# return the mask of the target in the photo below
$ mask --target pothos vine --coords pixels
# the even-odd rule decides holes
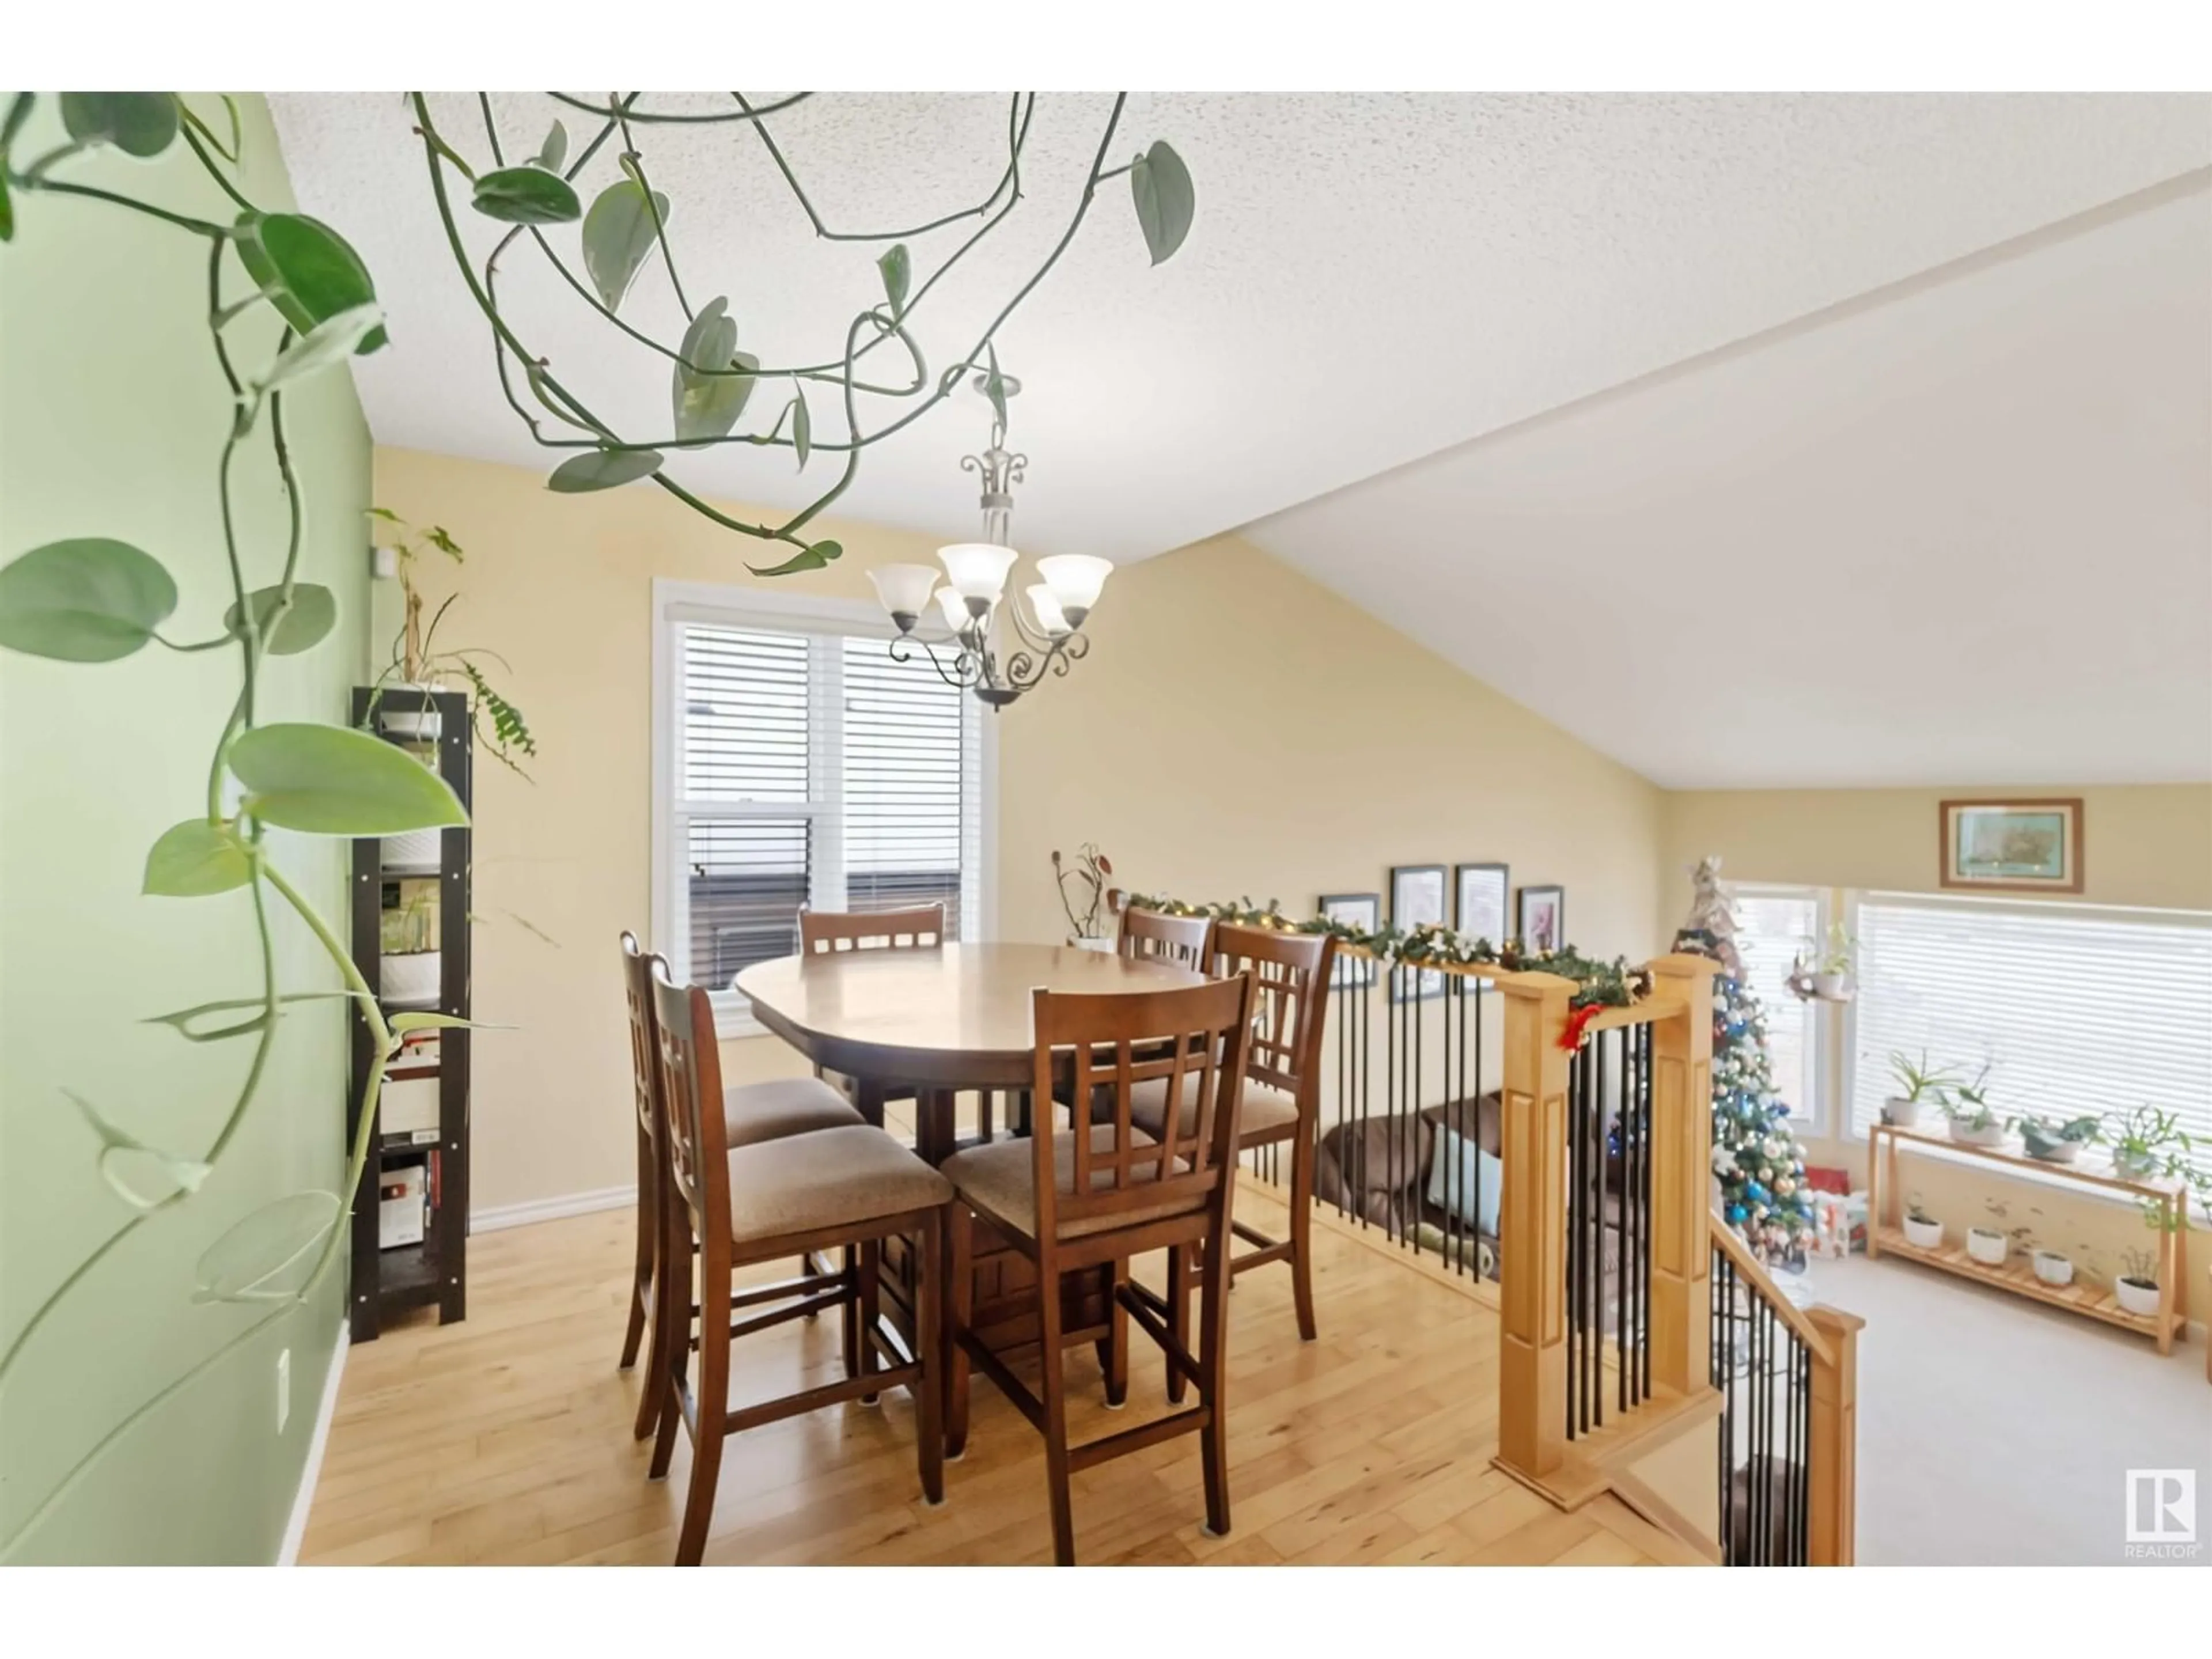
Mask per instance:
[[[286,1006],[324,997],[349,1000],[369,1030],[372,1057],[337,1191],[298,1192],[259,1207],[217,1238],[198,1259],[195,1300],[266,1310],[117,1419],[0,1540],[0,1559],[9,1559],[131,1428],[271,1323],[310,1300],[339,1261],[344,1196],[359,1189],[387,1063],[409,1030],[467,1023],[446,1014],[385,1012],[334,929],[272,858],[271,830],[323,836],[385,836],[465,823],[465,811],[438,775],[372,733],[313,722],[264,722],[259,694],[267,659],[313,650],[337,624],[335,595],[298,577],[304,523],[301,479],[286,439],[286,398],[300,383],[389,343],[384,314],[366,264],[339,233],[310,216],[258,207],[241,184],[242,129],[234,103],[221,99],[228,142],[210,118],[173,93],[61,94],[62,140],[19,167],[14,155],[37,100],[21,92],[0,119],[0,243],[15,238],[18,203],[42,197],[119,209],[204,242],[209,354],[234,403],[215,477],[231,602],[222,634],[181,641],[161,631],[179,604],[176,580],[153,554],[113,538],[77,537],[30,549],[0,569],[0,647],[68,663],[112,662],[147,647],[234,655],[240,689],[210,748],[201,810],[163,831],[147,855],[143,890],[172,899],[246,891],[254,919],[259,990],[154,1017],[194,1044],[250,1040],[252,1048],[228,1113],[205,1148],[191,1155],[149,1145],[77,1093],[69,1095],[100,1143],[100,1172],[132,1213],[61,1279],[0,1349],[1,1390],[59,1309],[128,1238],[191,1200],[215,1176],[258,1095]],[[1187,236],[1194,205],[1188,173],[1170,147],[1158,142],[1120,167],[1106,166],[1126,100],[1116,97],[1079,198],[1060,238],[969,349],[933,380],[911,324],[930,292],[1018,205],[1035,95],[1011,100],[1004,172],[979,204],[898,232],[833,231],[817,211],[765,120],[811,94],[703,113],[646,110],[634,92],[599,103],[553,93],[556,104],[593,117],[599,129],[570,164],[559,119],[528,162],[509,164],[488,96],[476,95],[491,165],[472,165],[440,130],[422,94],[409,97],[434,202],[457,267],[489,329],[501,392],[539,445],[569,454],[547,481],[558,492],[592,491],[645,479],[731,532],[797,549],[761,575],[823,568],[842,549],[800,533],[851,484],[863,451],[904,429],[974,372],[1004,417],[995,332],[1060,258],[1105,181],[1127,175],[1137,218],[1155,265]],[[669,199],[651,188],[637,129],[727,124],[755,137],[820,239],[893,243],[876,261],[884,298],[853,318],[836,357],[776,368],[739,349],[726,297],[693,306],[669,245]],[[623,438],[523,341],[497,308],[498,260],[525,234],[599,319],[672,364],[672,433],[644,441]],[[719,511],[665,473],[665,452],[729,445],[788,449],[803,470],[817,451],[844,457],[837,475],[817,499],[781,523],[748,522]],[[74,157],[110,150],[149,163],[183,150],[235,212],[226,223],[60,175]],[[285,499],[284,544],[271,581],[255,586],[235,509],[241,463],[264,455]],[[276,976],[271,899],[305,928],[336,968],[343,989],[284,993]],[[617,314],[629,284],[656,252],[688,326],[674,348]],[[511,227],[479,267],[469,257],[454,215],[448,173],[469,182],[473,210]],[[917,287],[906,241],[973,218],[977,226]],[[241,370],[234,328],[267,308],[283,324],[270,361]],[[767,431],[738,429],[760,381],[788,380],[792,398]],[[619,173],[585,211],[574,181],[617,135]],[[887,341],[905,354],[908,374],[897,384],[860,378],[855,368]],[[543,228],[579,221],[586,283],[556,251]],[[806,386],[833,389],[842,429],[816,438]],[[921,401],[872,429],[860,413],[863,398]],[[549,435],[542,416],[579,435]]]

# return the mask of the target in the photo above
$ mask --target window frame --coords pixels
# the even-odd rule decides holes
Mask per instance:
[[[1809,1010],[1810,1049],[1805,1058],[1805,1071],[1811,1095],[1804,1116],[1789,1119],[1793,1133],[1816,1139],[1830,1137],[1832,1057],[1834,1040],[1832,1006],[1825,1001],[1801,1005]],[[1811,899],[1814,910],[1814,935],[1810,949],[1817,953],[1825,940],[1832,913],[1833,890],[1806,884],[1742,881],[1730,884],[1732,896],[1738,900],[1764,898]],[[1774,1014],[1769,1010],[1769,1026],[1771,1030]]]
[[[680,664],[678,629],[688,624],[890,641],[896,631],[880,607],[866,600],[762,592],[753,587],[655,578],[653,586],[650,805],[650,947],[673,959],[677,942],[685,937],[683,886],[675,877],[684,860],[676,842],[695,815],[725,819],[805,819],[815,827],[813,863],[834,872],[830,884],[841,890],[845,876],[842,826],[836,809],[842,781],[825,775],[842,771],[842,708],[827,708],[825,719],[840,742],[840,761],[831,766],[822,755],[811,757],[808,799],[804,802],[712,803],[711,811],[695,812],[674,798],[678,727],[676,680]],[[978,762],[976,786],[976,941],[995,939],[998,927],[998,750],[996,726],[978,701],[963,693],[963,720],[974,735]],[[769,1036],[744,997],[732,990],[713,990],[717,1038],[723,1040]],[[821,674],[824,652],[810,652],[810,676]],[[809,902],[824,903],[831,896],[817,888]]]
[[[1951,911],[1964,909],[2047,918],[2062,911],[2077,913],[2081,920],[2140,918],[2160,925],[2194,925],[2212,931],[2212,913],[2165,908],[2084,903],[2077,900],[1869,889],[1844,890],[1842,901],[1847,927],[1855,939],[1861,933],[1860,912],[1865,902]],[[1856,998],[1843,1010],[1842,1053],[1838,1067],[1840,1121],[1831,1138],[1859,1146],[1871,1143],[1870,1127],[1860,1130],[1853,1122],[1861,1053],[1860,1002]],[[2008,1173],[2039,1181],[2058,1180],[2024,1166]],[[1874,1065],[1886,1066],[1886,1059],[1875,1058]]]

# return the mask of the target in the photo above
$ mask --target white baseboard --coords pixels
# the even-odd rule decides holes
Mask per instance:
[[[471,1233],[485,1232],[606,1210],[629,1207],[637,1201],[635,1185],[584,1192],[505,1206],[471,1209],[470,1221]]]
[[[343,1311],[301,1478],[276,1565],[281,1566],[295,1565],[303,1539],[325,1452],[349,1345],[349,1322]]]

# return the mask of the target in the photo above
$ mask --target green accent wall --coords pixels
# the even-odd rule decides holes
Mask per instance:
[[[97,1173],[95,1139],[62,1091],[72,1089],[147,1143],[202,1155],[234,1102],[252,1042],[191,1045],[147,1018],[260,988],[251,902],[244,890],[190,901],[141,896],[145,850],[162,830],[202,809],[208,762],[236,691],[236,655],[146,650],[120,663],[76,665],[0,653],[0,1338],[12,1338],[52,1287],[133,1213]],[[52,538],[100,535],[135,542],[168,567],[182,598],[165,633],[184,641],[217,635],[230,595],[215,479],[231,406],[205,331],[205,242],[101,202],[17,194],[15,240],[0,246],[0,563]],[[127,1413],[266,1310],[191,1302],[196,1259],[229,1224],[287,1192],[337,1186],[342,1167],[347,1013],[341,1003],[308,1002],[287,1013],[247,1121],[198,1194],[147,1223],[108,1256],[34,1335],[0,1392],[0,1540],[13,1534],[64,1474]],[[301,1477],[343,1310],[343,1263],[309,1304],[286,1314],[123,1437],[15,1553],[21,1562],[264,1563],[275,1559]],[[270,663],[259,703],[262,720],[344,720],[346,692],[368,666],[369,438],[347,373],[339,369],[298,387],[287,414],[307,508],[301,576],[337,592],[339,629],[312,652]],[[180,145],[151,163],[108,152],[66,163],[58,177],[138,194],[178,211],[227,222],[235,211]],[[236,472],[249,586],[279,579],[285,513],[263,422]],[[271,835],[279,866],[343,927],[344,843]],[[266,105],[242,97],[247,197],[271,206],[290,202]],[[287,989],[335,988],[337,975],[292,915],[272,907],[280,975]],[[229,331],[241,369],[265,364],[275,348],[273,318],[253,316]],[[60,136],[52,99],[44,97],[15,155],[40,155]],[[277,1356],[290,1352],[289,1423],[277,1432]],[[196,95],[193,104],[222,131],[220,101]],[[228,298],[247,289],[232,260]]]

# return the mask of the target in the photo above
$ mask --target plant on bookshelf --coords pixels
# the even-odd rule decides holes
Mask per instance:
[[[2114,1281],[2114,1296],[2124,1311],[2141,1316],[2156,1316],[2160,1310],[2160,1287],[2157,1278],[2158,1259],[2154,1252],[2144,1248],[2130,1248],[2120,1253],[2124,1271]]]
[[[1901,1051],[1893,1053],[1889,1060],[1892,1073],[1903,1093],[1889,1097],[1881,1104],[1881,1122],[1900,1127],[1915,1127],[1923,1103],[1940,1112],[1947,1109],[1949,1103],[1948,1090],[1958,1081],[1956,1074],[1946,1066],[1931,1066],[1924,1048],[1917,1061]]]

